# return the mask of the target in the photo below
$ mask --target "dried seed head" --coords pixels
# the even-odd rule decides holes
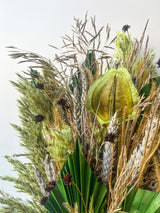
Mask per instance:
[[[40,203],[41,205],[45,205],[45,204],[47,200],[49,198],[44,196],[41,200]]]
[[[44,89],[44,84],[42,83],[37,83],[36,86],[36,88],[40,89]]]
[[[112,133],[107,133],[105,136],[105,141],[113,143],[116,137],[116,135],[111,132]]]
[[[46,187],[46,183],[41,174],[40,170],[35,166],[34,167],[34,173],[37,180],[37,182],[44,197],[48,197],[49,195],[49,191],[48,193],[45,189]]]
[[[72,183],[72,176],[69,174],[65,174],[64,179],[63,177],[63,181],[64,185],[71,185]]]
[[[48,192],[49,192],[55,187],[56,183],[56,181],[52,181],[51,183],[50,181],[45,190]]]
[[[57,102],[58,105],[62,106],[63,109],[66,109],[64,108],[68,109],[70,107],[66,104],[66,100],[64,98],[60,98]]]
[[[35,124],[36,123],[40,122],[44,120],[44,116],[40,114],[34,117]]]
[[[124,32],[129,31],[127,30],[131,27],[128,25],[124,25],[122,28],[122,29]]]
[[[157,68],[160,68],[160,57],[156,63],[158,66]]]
[[[56,181],[54,168],[51,160],[49,154],[46,154],[45,159],[44,161],[43,161],[46,174],[47,178],[49,181],[50,182]]]

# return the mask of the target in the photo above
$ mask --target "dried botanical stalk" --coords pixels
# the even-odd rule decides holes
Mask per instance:
[[[67,203],[63,203],[64,207],[71,213],[78,213],[78,207],[77,203],[75,203],[74,208],[74,209]]]
[[[138,182],[143,172],[144,168],[146,164],[153,155],[158,147],[160,143],[160,137],[158,140],[154,138],[157,136],[159,125],[159,116],[156,117],[156,115],[157,111],[154,109],[158,109],[157,108],[156,104],[151,111],[151,117],[148,116],[148,120],[143,127],[145,131],[141,144],[136,146],[133,151],[130,158],[127,163],[127,157],[126,146],[122,147],[117,170],[117,178],[113,190],[111,190],[111,196],[112,200],[109,207],[108,212],[108,213],[112,213],[118,211],[120,208],[120,206],[123,201],[129,192],[127,192],[127,190],[128,186],[132,185],[132,189]]]
[[[88,88],[87,84],[88,80],[86,73],[85,68],[82,67],[80,70],[81,77],[82,87],[81,103],[81,133],[82,143],[84,151],[86,151],[86,147],[85,134],[84,135],[85,131],[85,104],[87,92],[87,86]]]
[[[156,191],[159,192],[160,192],[160,164],[159,155],[157,158],[156,156],[153,158],[155,167],[155,172],[156,176],[155,174],[157,181],[157,186],[156,189],[157,187]]]
[[[113,165],[114,151],[114,144],[113,144],[116,134],[117,136],[118,124],[116,120],[116,117],[117,113],[115,113],[113,117],[111,119],[108,129],[108,133],[109,137],[107,137],[108,141],[105,141],[105,145],[103,154],[103,158],[102,169],[101,178],[104,185],[106,185],[109,180],[111,173],[111,169]]]
[[[121,209],[120,206],[123,201],[129,192],[127,192],[127,187],[131,185],[132,183],[131,177],[134,171],[134,169],[132,166],[132,164],[130,168],[127,168],[127,155],[126,146],[123,146],[121,152],[119,159],[122,164],[122,165],[118,165],[117,172],[118,175],[118,171],[120,168],[120,166],[122,166],[121,172],[120,173],[116,180],[114,187],[114,189],[112,190],[110,185],[111,198],[111,202],[110,204],[107,212],[109,213],[113,213],[118,211]],[[134,187],[136,183],[136,181],[133,186],[131,187]]]
[[[49,182],[56,181],[55,174],[55,173],[52,162],[49,156],[49,154],[46,154],[45,160],[43,161],[45,170],[47,177],[47,178]]]
[[[44,197],[47,197],[51,194],[45,190],[47,185],[46,184],[46,183],[43,178],[39,169],[35,166],[34,167],[34,171],[37,181],[38,184]]]
[[[73,104],[73,122],[76,128],[76,134],[77,132],[80,137],[81,129],[81,106],[79,100],[79,91],[77,85],[74,89],[74,94],[73,101],[74,99]]]
[[[140,167],[140,166],[145,155],[147,155],[153,140],[155,133],[155,132],[157,128],[157,122],[159,122],[157,117],[154,117],[153,120],[149,119],[146,124],[145,133],[144,138],[143,136],[142,142],[139,146],[134,149],[132,154],[127,164],[128,168],[130,168],[131,164],[135,169],[135,170],[133,174],[132,179],[133,180],[135,179],[139,171]]]

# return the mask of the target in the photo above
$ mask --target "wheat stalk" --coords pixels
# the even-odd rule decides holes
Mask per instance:
[[[47,178],[49,182],[56,181],[55,174],[55,173],[52,162],[49,156],[49,154],[46,154],[45,160],[43,161],[45,170],[47,177]]]
[[[114,150],[113,145],[114,147],[113,142],[115,141],[105,141],[105,145],[103,155],[102,169],[101,176],[102,182],[105,186],[109,180],[111,173],[111,169],[113,165]],[[118,125],[117,121],[116,120],[117,113],[115,113],[113,117],[111,119],[110,123],[108,127],[108,134],[112,134],[113,136],[117,135]]]
[[[37,182],[44,197],[47,197],[51,194],[45,190],[46,188],[46,183],[43,178],[39,169],[35,166],[34,167],[34,173],[36,177],[37,181]]]

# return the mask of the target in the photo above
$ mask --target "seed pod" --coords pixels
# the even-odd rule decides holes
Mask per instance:
[[[86,107],[89,111],[97,116],[97,120],[98,120],[100,124],[104,124],[104,123],[109,121],[116,111],[117,111],[117,118],[121,117],[123,113],[124,107],[126,107],[126,115],[130,115],[134,116],[136,112],[136,110],[132,110],[133,106],[137,104],[139,99],[139,96],[137,90],[133,84],[131,76],[126,68],[122,67],[118,69],[112,69],[107,72],[93,83],[90,87],[87,96]]]

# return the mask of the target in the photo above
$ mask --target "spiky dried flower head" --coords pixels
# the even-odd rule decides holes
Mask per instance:
[[[126,26],[125,24],[122,28],[122,31],[127,32],[130,27],[128,24]]]
[[[55,187],[56,183],[56,181],[52,181],[51,183],[50,181],[45,190],[48,192],[49,192]]]
[[[69,109],[69,105],[68,107],[66,100],[64,98],[60,98],[57,102],[58,105],[62,106],[62,107],[65,111],[65,107],[67,109]]]
[[[105,141],[107,141],[113,143],[116,137],[116,135],[112,133],[107,133],[105,136]]]
[[[44,84],[42,83],[37,83],[36,86],[36,88],[40,89],[44,89]]]
[[[40,202],[41,205],[45,205],[46,201],[47,201],[48,197],[43,196],[43,197]]]
[[[158,66],[157,68],[160,68],[160,57],[156,63]]]
[[[63,181],[64,185],[71,185],[72,183],[72,178],[71,174],[65,174],[64,179],[63,177]]]
[[[38,123],[44,120],[44,116],[40,114],[38,116],[37,114],[34,118],[35,123]]]

